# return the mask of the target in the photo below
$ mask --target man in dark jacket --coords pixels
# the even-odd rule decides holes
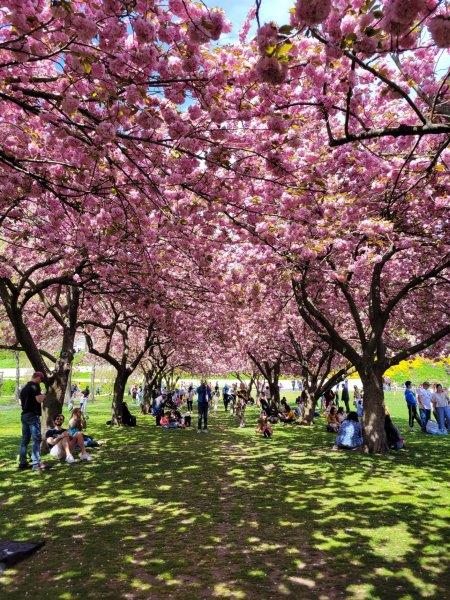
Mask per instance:
[[[203,380],[200,385],[197,389],[198,413],[198,432],[202,432],[202,421],[203,423],[203,430],[205,433],[208,431],[207,426],[207,418],[209,402],[212,396],[210,387],[207,385],[206,381]]]
[[[31,467],[36,470],[42,470],[48,467],[41,462],[40,452],[41,438],[41,424],[40,419],[42,411],[42,404],[45,398],[45,394],[41,393],[40,384],[45,376],[40,372],[35,372],[30,380],[22,389],[20,393],[20,398],[22,409],[21,419],[22,425],[22,437],[20,449],[20,456],[19,469],[26,469],[30,467],[27,461],[27,450],[30,439],[32,442],[32,451],[31,456],[32,462]]]

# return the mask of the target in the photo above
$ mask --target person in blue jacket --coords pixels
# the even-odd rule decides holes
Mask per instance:
[[[422,422],[419,417],[417,410],[417,400],[415,392],[412,389],[412,381],[405,381],[405,398],[408,409],[409,425],[410,429],[413,429],[414,421],[415,419],[420,427],[423,432],[424,428]]]
[[[210,387],[208,386],[206,381],[202,380],[200,385],[197,389],[198,415],[198,432],[202,432],[202,422],[203,424],[203,432],[207,433],[207,421],[209,402],[212,396]]]

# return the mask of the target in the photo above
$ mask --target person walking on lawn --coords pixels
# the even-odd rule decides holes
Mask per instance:
[[[40,419],[42,412],[42,405],[46,396],[41,391],[40,384],[44,378],[43,372],[35,372],[30,380],[22,389],[20,393],[20,398],[22,410],[21,418],[22,426],[22,436],[20,450],[19,469],[26,469],[30,467],[35,470],[43,470],[49,467],[41,462],[40,450],[41,440],[41,424]],[[31,465],[27,462],[27,447],[32,440]]]
[[[204,379],[197,389],[198,415],[198,432],[202,432],[202,421],[203,423],[203,430],[205,433],[208,431],[207,426],[207,419],[209,402],[211,399],[211,390]]]

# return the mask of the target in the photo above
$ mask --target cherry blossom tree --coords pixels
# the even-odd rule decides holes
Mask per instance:
[[[101,300],[95,305],[90,306],[90,315],[82,317],[80,324],[84,333],[88,349],[90,353],[110,364],[116,371],[113,390],[112,409],[112,424],[121,424],[124,394],[129,377],[135,371],[145,355],[155,342],[157,329],[155,320],[149,314],[145,316],[133,313],[125,308],[116,300],[110,298]]]

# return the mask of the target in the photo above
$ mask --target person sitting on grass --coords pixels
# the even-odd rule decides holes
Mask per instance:
[[[287,402],[287,401],[286,397],[282,397],[281,402],[280,400],[281,409],[285,410],[289,410],[290,408]]]
[[[341,449],[348,449],[353,450],[363,446],[362,428],[359,422],[356,412],[352,411],[348,413],[346,420],[344,420],[339,429],[335,444],[333,447],[334,450]]]
[[[326,429],[328,432],[335,433],[339,430],[340,424],[337,411],[336,406],[332,405],[328,414],[326,418],[327,422]]]
[[[184,429],[184,424],[182,424],[181,419],[181,415],[177,409],[173,409],[166,412],[161,419],[161,426],[165,429],[175,429],[183,427]]]
[[[185,427],[190,427],[191,425],[191,419],[192,419],[190,410],[183,413],[182,417],[183,423]]]
[[[281,402],[281,410],[279,415],[280,419],[281,422],[286,423],[291,423],[295,422],[296,418],[296,415],[287,402],[285,398],[283,398]]]
[[[176,427],[184,428],[185,426],[183,418],[181,413],[179,409],[177,408],[172,410],[169,419],[170,423],[176,423]]]
[[[339,407],[337,410],[337,413],[336,413],[339,424],[340,424],[345,420],[347,415],[346,414],[343,407]]]
[[[297,405],[294,410],[294,412],[299,421],[301,421],[304,415],[305,409],[305,404],[301,397],[302,396],[298,396],[295,401],[296,405]]]
[[[386,408],[385,423],[385,431],[386,435],[387,443],[390,449],[398,450],[404,448],[404,441],[400,434],[399,430],[394,424],[389,413]]]
[[[280,405],[279,401],[277,401],[275,397],[271,399],[270,404],[270,414],[273,416],[278,416],[280,412]]]
[[[256,431],[262,433],[263,437],[268,438],[272,437],[273,431],[268,419],[267,415],[263,410],[258,421],[258,426]]]
[[[163,414],[160,418],[159,425],[163,428],[167,429],[169,427],[170,419],[170,411],[165,412],[167,413],[163,413]]]
[[[54,426],[46,432],[45,437],[47,442],[50,447],[50,455],[61,460],[65,459],[67,463],[71,464],[75,462],[75,459],[72,453],[76,448],[80,448],[80,459],[90,462],[93,458],[86,452],[83,435],[81,431],[77,431],[74,436],[70,436],[69,432],[62,428],[62,425],[64,421],[64,416],[60,414],[54,418]]]
[[[137,420],[135,416],[131,414],[131,413],[126,402],[123,402],[122,407],[122,423],[124,426],[135,427],[137,423]]]
[[[85,418],[80,407],[76,407],[72,410],[68,425],[69,429],[68,430],[69,435],[73,437],[79,432],[82,432],[87,427]]]

